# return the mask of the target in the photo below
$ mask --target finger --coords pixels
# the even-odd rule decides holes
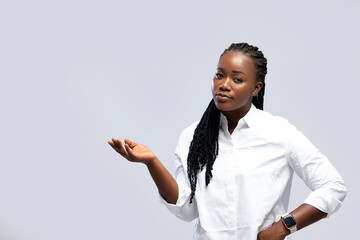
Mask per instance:
[[[114,138],[112,140],[114,145],[114,149],[124,157],[128,159],[129,159],[129,155],[125,149],[124,148],[122,144],[121,140],[118,140]]]
[[[121,141],[115,138],[112,138],[112,141],[115,143],[121,142]]]
[[[120,140],[113,138],[112,140],[114,144],[114,146],[121,150],[122,148],[123,150],[123,146],[121,140]]]
[[[108,141],[109,144],[114,150],[119,151],[120,150],[117,146],[115,142],[116,141],[111,140],[113,141]]]
[[[113,149],[117,151],[115,146],[113,142],[112,141],[108,141],[108,143]]]
[[[134,148],[137,144],[138,143],[133,142],[128,139],[125,139],[125,144],[128,144],[130,148]]]
[[[125,147],[127,152],[131,159],[136,159],[136,158],[132,150],[128,144],[126,142]]]
[[[114,141],[108,141],[109,144],[115,151],[120,152],[121,150],[120,146]]]
[[[112,140],[114,148],[118,151],[122,150],[121,149],[121,145],[122,145],[121,141],[118,140],[114,138]]]
[[[114,137],[112,140],[108,141],[109,145],[113,147],[113,148],[117,146],[115,146],[115,142],[114,139],[115,141]]]

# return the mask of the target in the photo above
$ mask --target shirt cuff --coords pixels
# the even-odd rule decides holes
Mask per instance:
[[[162,197],[160,193],[159,194],[160,202],[164,204],[173,214],[177,213],[177,212],[181,206],[183,206],[189,199],[189,198],[191,191],[188,186],[178,185],[178,198],[176,204],[169,203]]]
[[[311,205],[316,208],[323,212],[327,213],[327,217],[328,217],[337,211],[340,207],[346,195],[346,189],[341,193],[334,194],[333,192],[329,192],[328,189],[320,188],[319,188],[309,194],[309,195],[304,202],[305,203]],[[336,197],[333,195],[337,195]]]
[[[196,201],[194,201],[190,205],[189,200],[189,198],[191,193],[191,189],[186,185],[178,185],[178,199],[176,203],[177,204],[168,203],[159,193],[159,198],[161,203],[163,203],[170,212],[179,218],[186,221],[190,221],[194,220],[197,217],[198,213],[197,215]]]

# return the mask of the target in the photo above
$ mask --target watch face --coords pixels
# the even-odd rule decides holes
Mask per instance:
[[[289,228],[295,225],[296,225],[296,223],[293,217],[291,216],[287,216],[283,218],[283,220],[286,226]]]

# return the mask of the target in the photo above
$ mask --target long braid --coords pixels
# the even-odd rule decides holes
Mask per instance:
[[[197,179],[197,175],[206,165],[205,180],[206,186],[209,184],[212,177],[212,172],[213,165],[218,154],[219,148],[218,138],[219,134],[220,112],[217,108],[213,100],[211,100],[208,106],[194,132],[194,136],[190,145],[187,161],[187,171],[191,189],[190,202],[191,204],[196,190]],[[261,81],[263,85],[257,96],[253,97],[252,103],[259,109],[263,110],[263,105],[265,90],[265,78],[267,71],[267,60],[262,53],[257,47],[244,43],[234,43],[221,54],[220,59],[227,51],[239,51],[252,58],[255,65],[257,81]]]
[[[211,100],[199,123],[195,129],[193,139],[190,145],[187,164],[188,164],[187,169],[191,187],[191,192],[190,203],[191,203],[196,189],[197,177],[197,173],[202,170],[206,164],[206,171],[205,175],[206,185],[208,185],[212,176],[211,170],[214,162],[218,153],[218,140],[219,130],[218,130],[220,119],[220,112],[215,105],[214,100]]]

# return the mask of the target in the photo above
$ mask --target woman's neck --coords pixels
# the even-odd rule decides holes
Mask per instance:
[[[249,107],[244,110],[245,109],[239,109],[231,111],[223,112],[222,112],[227,119],[228,125],[228,130],[231,135],[232,133],[236,127],[240,119],[244,117],[250,109],[251,108],[251,104],[250,107]]]

